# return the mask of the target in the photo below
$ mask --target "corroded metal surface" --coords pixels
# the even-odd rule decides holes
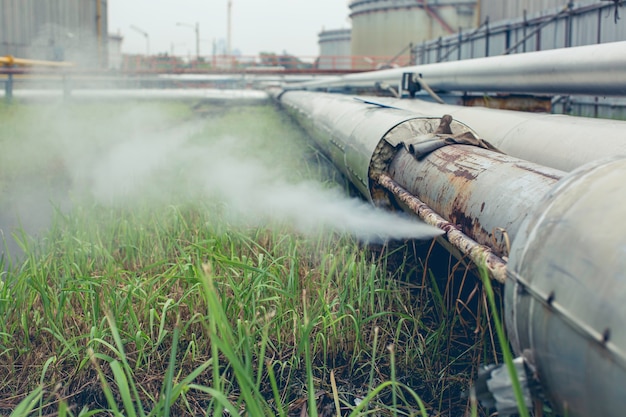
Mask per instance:
[[[552,104],[551,97],[547,96],[538,96],[500,95],[482,95],[478,96],[462,96],[463,106],[478,107],[527,112],[531,112],[552,113]]]
[[[560,171],[543,167],[501,154],[473,146],[463,145],[451,145],[438,149],[419,161],[405,149],[400,149],[390,165],[389,176],[451,223],[458,225],[461,230],[481,244],[490,247],[499,257],[508,255],[507,238],[513,240],[521,223],[538,198],[546,194],[549,190],[564,174]]]
[[[286,91],[279,95],[281,104],[311,135],[318,146],[351,181],[363,195],[372,201],[370,174],[372,158],[376,155],[376,150],[383,138],[394,146],[413,137],[433,132],[439,124],[439,118],[425,117],[410,111],[383,107],[358,101],[349,96],[315,93],[303,91]],[[453,127],[456,131],[469,131],[467,127],[454,120]]]
[[[512,344],[518,354],[523,354],[531,360],[546,392],[559,412],[573,417],[588,416],[622,416],[626,407],[624,388],[626,381],[626,278],[626,234],[623,227],[624,205],[626,198],[626,160],[622,157],[602,161],[580,168],[565,178],[539,202],[522,226],[512,247],[505,293],[506,322]]]
[[[499,282],[504,283],[506,278],[506,262],[502,259],[492,253],[491,249],[485,246],[481,245],[459,230],[457,226],[446,220],[440,216],[424,203],[404,189],[400,185],[387,175],[381,175],[377,178],[379,183],[396,197],[421,219],[426,223],[443,230],[448,241],[463,254],[468,256],[472,261],[478,265],[485,265],[491,277]]]
[[[418,160],[406,150],[436,133],[441,120],[397,109],[368,104],[345,96],[301,91],[287,91],[280,95],[281,104],[311,133],[319,147],[367,198],[379,205],[392,207],[376,189],[378,175],[386,173],[412,194],[421,200],[446,220],[458,225],[461,231],[481,244],[491,248],[499,256],[507,256],[507,242],[514,239],[517,228],[537,199],[545,194],[554,183],[564,175],[561,171],[547,168],[475,146],[463,145],[445,146]],[[462,123],[453,120],[450,124],[451,134],[474,132]]]

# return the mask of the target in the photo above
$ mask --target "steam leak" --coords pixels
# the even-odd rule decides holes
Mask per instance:
[[[267,136],[286,129],[259,129],[259,135],[242,137],[211,131],[211,119],[194,118],[184,123],[153,105],[124,103],[126,111],[117,110],[103,116],[82,119],[74,114],[76,107],[42,108],[31,109],[30,119],[40,119],[41,123],[31,123],[20,142],[7,144],[2,160],[8,161],[17,158],[38,166],[49,160],[46,172],[16,180],[3,204],[0,228],[6,239],[18,226],[30,233],[38,233],[50,223],[54,206],[68,212],[72,208],[67,200],[87,194],[103,205],[170,204],[181,194],[194,200],[219,201],[231,224],[260,225],[285,224],[301,233],[315,235],[321,231],[348,233],[363,241],[378,242],[393,239],[429,239],[442,233],[439,229],[427,225],[415,218],[383,211],[360,199],[348,197],[341,188],[312,180],[297,180],[303,175],[294,175],[293,167],[306,158],[307,144],[300,145],[303,152],[287,155],[280,152],[281,145],[298,143],[302,138],[272,138]],[[52,176],[62,170],[67,178],[51,187],[47,182],[36,183]],[[95,103],[88,105],[100,111],[104,108]],[[20,209],[24,207],[38,207],[37,211]],[[8,213],[19,208],[19,213]]]
[[[427,225],[418,220],[379,209],[360,199],[347,197],[343,190],[314,181],[293,181],[289,171],[280,160],[263,160],[250,153],[253,144],[248,140],[228,135],[204,144],[189,141],[193,129],[180,127],[169,132],[136,137],[113,148],[94,164],[90,174],[93,194],[103,203],[132,199],[136,196],[157,195],[163,193],[163,188],[158,186],[160,179],[178,176],[177,188],[184,187],[191,193],[205,199],[219,199],[225,206],[229,220],[234,223],[264,225],[278,222],[288,224],[301,233],[314,234],[324,230],[350,234],[364,241],[377,242],[393,239],[429,239],[442,233],[439,229]]]

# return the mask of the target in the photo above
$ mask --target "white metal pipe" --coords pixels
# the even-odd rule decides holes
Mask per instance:
[[[509,337],[516,353],[523,356],[534,371],[559,414],[573,417],[606,416],[622,416],[626,407],[625,385],[626,381],[626,302],[626,260],[625,256],[626,236],[623,219],[626,190],[626,158],[613,158],[586,165],[571,173],[546,194],[527,216],[512,245],[505,288],[505,315]]]
[[[417,99],[400,99],[380,97],[363,97],[365,100],[438,118],[446,114],[452,115],[454,119],[464,121],[483,138],[502,151],[510,155],[542,165],[565,171],[571,171],[591,161],[616,155],[626,155],[626,121],[598,119],[560,115],[520,112],[516,111],[447,105],[442,105]]]
[[[330,89],[374,87],[378,82],[398,86],[401,82],[403,73],[419,74],[432,89],[440,91],[462,91],[507,92],[535,94],[571,94],[613,96],[626,95],[626,42],[609,43],[518,54],[406,67],[347,75],[289,86],[288,89],[324,90]]]

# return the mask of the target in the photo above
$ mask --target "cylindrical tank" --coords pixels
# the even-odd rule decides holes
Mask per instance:
[[[416,44],[420,42],[455,32],[460,28],[466,28],[475,26],[475,0],[440,0],[436,2],[408,0],[353,0],[350,5],[352,24],[352,44],[351,48],[355,61],[356,68],[366,68],[373,69],[389,60],[404,50],[404,54],[398,58],[396,64],[407,65],[410,53],[407,47],[411,43]]]
[[[57,61],[71,61],[90,66],[105,66],[107,58],[108,18],[107,20],[108,0],[58,0],[50,1],[28,0],[0,0],[0,56],[9,55],[22,58]]]
[[[348,70],[352,68],[351,55],[351,29],[336,29],[334,30],[325,30],[319,33],[319,38],[318,42],[320,50],[318,65],[318,69],[329,70]]]
[[[626,158],[613,158],[583,166],[562,180],[528,215],[512,246],[505,289],[505,303],[507,328],[514,350],[529,361],[537,378],[559,412],[572,417],[589,416],[622,416],[626,407],[624,384],[626,377],[626,247],[626,236],[623,225],[626,167]]]

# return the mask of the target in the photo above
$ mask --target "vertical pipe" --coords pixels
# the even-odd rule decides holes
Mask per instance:
[[[505,51],[509,49],[510,48],[511,34],[511,30],[510,25],[507,25],[507,28],[505,34]]]
[[[63,75],[63,95],[65,100],[68,100],[71,96],[71,89],[70,84],[69,77],[65,72]]]
[[[598,9],[597,29],[597,38],[596,43],[601,43],[601,37],[602,17],[602,9]]]
[[[0,45],[0,55],[12,55],[8,50],[8,45],[10,40],[8,37],[8,31],[7,12],[0,14],[0,34],[2,41],[2,45]],[[2,1],[2,10],[10,9],[10,4],[6,4]]]
[[[441,62],[441,55],[442,41],[442,37],[440,36],[437,41],[437,49],[436,62]]]
[[[5,99],[7,104],[11,104],[13,97],[13,74],[9,72],[7,80],[5,83]]]
[[[541,27],[538,27],[537,30],[536,34],[536,38],[535,51],[541,51]]]
[[[485,36],[485,57],[488,57],[489,55],[489,50],[490,34],[489,27],[489,23],[488,19],[485,23],[485,31],[486,29]]]
[[[566,17],[565,18],[565,34],[564,47],[568,48],[572,46],[572,14],[571,7],[570,8]],[[571,2],[570,5],[571,6]]]
[[[97,40],[98,62],[99,67],[102,68],[103,66],[103,44],[102,21],[102,0],[96,0],[96,20]]]
[[[527,13],[526,9],[524,9],[523,14],[523,39],[524,39],[522,52],[526,52],[526,48],[527,30],[528,24],[527,17]]]

